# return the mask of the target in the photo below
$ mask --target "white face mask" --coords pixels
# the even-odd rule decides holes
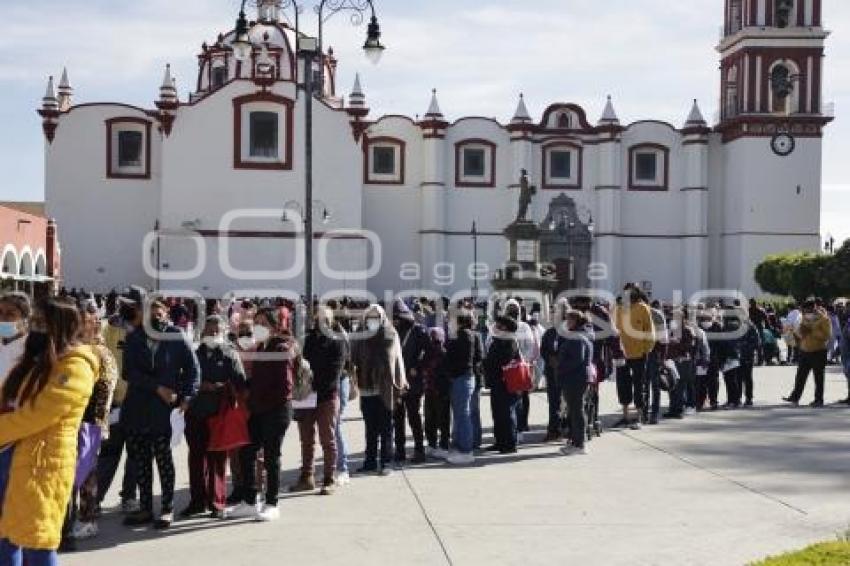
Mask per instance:
[[[17,335],[19,332],[17,323],[13,322],[0,322],[0,339],[11,338]]]
[[[238,338],[237,342],[240,348],[244,350],[248,350],[253,349],[255,345],[255,341],[253,337],[249,336],[244,336],[239,338]]]
[[[254,336],[255,340],[259,343],[265,342],[271,335],[270,331],[265,327],[257,324],[254,328]]]
[[[205,336],[203,339],[203,344],[207,346],[207,348],[213,349],[220,348],[224,343],[224,337],[220,335],[215,336]]]
[[[817,316],[815,313],[809,313],[805,315],[805,319],[808,321],[812,321],[816,320]]]
[[[366,322],[366,326],[367,330],[371,332],[375,332],[379,329],[381,325],[379,320],[375,319],[367,319]]]
[[[701,322],[700,325],[703,329],[710,329],[712,326],[712,322],[708,321],[704,321],[706,322]]]

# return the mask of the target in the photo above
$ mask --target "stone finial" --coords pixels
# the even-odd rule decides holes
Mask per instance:
[[[612,98],[609,94],[604,108],[603,113],[599,121],[599,125],[619,125],[619,119],[613,105]]]

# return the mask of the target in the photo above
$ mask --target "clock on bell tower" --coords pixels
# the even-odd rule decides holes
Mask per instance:
[[[719,121],[715,128],[719,138],[723,164],[721,184],[724,195],[716,243],[724,248],[724,274],[714,280],[715,284],[730,284],[734,281],[752,280],[754,267],[768,254],[802,250],[818,250],[820,244],[821,165],[823,130],[832,118],[822,99],[822,80],[825,42],[829,34],[822,26],[822,0],[725,0],[725,16],[723,36],[718,47],[721,59]]]

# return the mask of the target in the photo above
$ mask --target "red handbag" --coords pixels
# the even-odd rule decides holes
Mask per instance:
[[[250,438],[248,427],[248,412],[242,403],[232,394],[227,394],[223,396],[221,407],[217,414],[209,418],[208,423],[210,436],[207,451],[212,452],[225,452],[250,444]]]
[[[502,367],[502,378],[508,393],[516,395],[522,393],[530,391],[533,389],[532,371],[530,366],[524,359],[520,358],[512,361]]]

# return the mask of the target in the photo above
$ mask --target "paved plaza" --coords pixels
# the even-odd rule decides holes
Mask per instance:
[[[790,390],[794,372],[790,367],[756,368],[756,408],[749,410],[704,414],[636,431],[608,431],[589,445],[590,455],[563,458],[555,446],[541,444],[545,421],[545,395],[536,393],[531,403],[534,432],[516,456],[481,456],[473,467],[454,469],[438,463],[409,468],[388,478],[360,477],[331,497],[304,495],[283,498],[281,520],[273,523],[198,520],[178,523],[167,533],[124,529],[114,511],[104,514],[99,538],[81,544],[81,552],[63,557],[64,566],[121,566],[314,564],[535,565],[569,564],[600,565],[741,565],[764,556],[830,538],[850,527],[850,408],[834,405],[820,410],[785,407],[776,402]],[[292,427],[284,443],[285,483],[295,482],[300,458],[297,429]],[[350,407],[345,429],[357,458],[362,457],[363,430],[357,407]],[[844,377],[833,368],[827,382],[826,402],[847,397]],[[178,453],[178,510],[188,499],[185,445]],[[602,394],[607,423],[616,413],[614,385],[606,382]],[[117,493],[109,494],[107,508],[117,505]],[[489,398],[481,400],[489,423]],[[803,401],[811,401],[811,383]]]

